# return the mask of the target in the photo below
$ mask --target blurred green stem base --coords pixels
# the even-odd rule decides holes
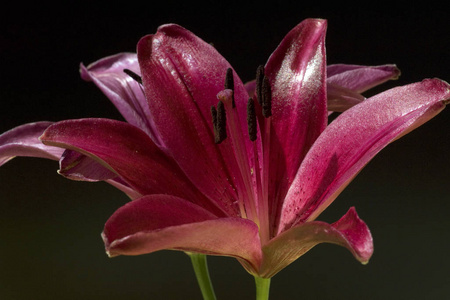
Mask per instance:
[[[271,278],[263,278],[255,276],[256,292],[256,300],[268,300],[269,298],[269,294]]]

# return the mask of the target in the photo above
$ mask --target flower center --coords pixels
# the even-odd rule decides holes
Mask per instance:
[[[217,96],[219,100],[217,107],[211,107],[215,143],[220,144],[226,139],[230,139],[229,144],[232,148],[241,176],[237,176],[236,180],[241,216],[253,220],[260,228],[261,241],[267,241],[269,237],[268,190],[268,167],[269,159],[268,155],[270,132],[270,118],[272,114],[271,105],[271,92],[269,80],[264,74],[264,67],[260,66],[257,71],[256,82],[256,103],[252,97],[247,100],[246,115],[246,125],[243,120],[244,116],[238,112],[235,101],[234,92],[233,69],[227,69],[224,88]],[[258,141],[258,126],[260,130]],[[248,137],[245,133],[247,130]]]

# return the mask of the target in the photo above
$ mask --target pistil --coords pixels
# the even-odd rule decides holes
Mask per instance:
[[[249,137],[251,141],[255,141],[257,138],[257,125],[255,107],[254,100],[251,98],[249,98],[247,104],[247,121]]]
[[[266,233],[261,235],[262,241],[265,238],[269,239],[271,234],[270,232],[272,229],[269,224],[274,223],[270,221],[269,204],[269,198],[268,200],[269,190],[270,145],[271,135],[271,123],[272,109],[271,88],[269,80],[267,76],[265,76],[265,71],[264,66],[260,65],[257,69],[256,74],[256,94],[258,102],[261,108],[262,118],[259,118],[261,133],[262,154],[261,175],[261,189],[259,211],[260,220],[265,220],[266,224],[262,224],[263,229]]]
[[[232,69],[227,69],[224,88],[217,96],[219,100],[217,107],[211,107],[215,140],[218,145],[227,138],[227,130],[231,142],[226,144],[232,146],[237,165],[241,174],[236,180],[236,185],[239,191],[238,198],[242,216],[252,220],[259,226],[261,242],[265,244],[270,238],[270,231],[269,204],[268,200],[270,149],[271,115],[272,115],[270,82],[264,73],[264,66],[259,66],[257,73],[256,96],[258,104],[250,97],[247,103],[247,118],[248,138],[252,143],[247,142],[242,130],[241,121],[235,105],[233,73]],[[258,121],[261,132],[261,141],[258,141]],[[254,160],[253,164],[249,161],[252,155]],[[255,112],[258,108],[259,113]]]
[[[252,181],[250,163],[249,165],[248,155],[245,144],[245,140],[241,128],[239,117],[236,108],[232,107],[232,90],[224,90],[219,92],[218,97],[224,104],[225,108],[227,111],[227,118],[228,120],[227,125],[231,141],[230,145],[232,146],[237,165],[241,174],[241,178],[237,178],[238,183],[241,187],[240,189],[242,196],[240,200],[244,202],[245,209],[247,218],[252,220],[259,225],[257,210],[253,188]]]

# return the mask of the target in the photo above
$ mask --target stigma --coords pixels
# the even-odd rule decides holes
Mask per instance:
[[[257,69],[256,74],[256,85],[255,96],[257,101],[256,105],[253,98],[251,96],[247,101],[247,119],[248,137],[253,143],[257,138],[257,131],[258,127],[257,123],[258,119],[258,115],[267,118],[272,117],[272,109],[271,88],[269,80],[265,74],[264,66],[260,65]],[[217,94],[219,101],[217,107],[211,106],[211,113],[213,125],[214,137],[215,144],[219,144],[227,138],[227,127],[226,110],[232,110],[228,113],[236,114],[236,106],[234,94],[234,78],[232,69],[228,68],[225,75],[224,89]],[[227,122],[231,122],[235,121],[235,118]]]

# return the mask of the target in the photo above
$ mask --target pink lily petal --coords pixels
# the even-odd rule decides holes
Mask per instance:
[[[349,89],[330,83],[331,84],[327,84],[327,107],[328,111],[333,112],[342,112],[365,100],[366,98],[360,94],[353,91]]]
[[[157,145],[161,145],[161,141],[150,116],[148,105],[141,85],[124,72],[124,68],[130,70],[140,77],[140,71],[136,53],[120,53],[112,56],[106,57],[91,64],[86,67],[82,64],[80,66],[81,77],[87,81],[93,81],[100,89],[111,101],[123,116],[127,122],[141,129],[147,133]]]
[[[270,172],[269,199],[283,199],[304,157],[311,146],[326,126],[327,122],[326,75],[325,44],[326,20],[308,19],[298,25],[288,33],[279,46],[272,54],[267,63],[265,70],[272,88],[272,128],[270,132]],[[281,203],[273,203],[271,216],[277,219]],[[277,223],[273,219],[272,224]]]
[[[394,65],[367,66],[341,64],[337,64],[327,66],[327,108],[329,111],[342,112],[366,99],[360,93],[365,91],[389,80],[396,80],[400,75],[400,70]],[[254,97],[256,81],[254,80],[244,84],[249,96]]]
[[[331,111],[342,112],[366,99],[360,93],[364,92],[367,90],[385,82],[388,80],[396,80],[400,75],[400,70],[394,65],[367,66],[340,64],[336,64],[327,66],[327,98],[328,110]]]
[[[134,126],[124,122],[106,119],[80,119],[78,120],[69,120],[56,123],[49,127],[40,138],[44,144],[74,150],[95,160],[121,177],[130,186],[142,195],[149,194],[169,194],[179,196],[184,196],[220,215],[220,211],[214,204],[199,193],[179,168],[176,163],[157,147],[145,132]]]
[[[117,177],[117,174],[116,174],[96,161],[90,158],[75,151],[70,150],[66,150],[63,154],[60,160],[60,168],[58,171],[59,174],[69,179],[74,180],[85,181],[89,181],[93,182],[111,179]]]
[[[360,94],[346,88],[332,84],[327,82],[327,108],[329,112],[342,112],[355,105],[365,100],[366,98]],[[250,97],[255,97],[256,84],[256,80],[253,80],[245,83],[245,87]]]
[[[357,174],[380,150],[393,141],[408,133],[432,118],[443,109],[450,98],[450,86],[445,82],[435,79],[429,79],[421,82],[391,89],[368,99],[343,113],[329,125],[313,146],[302,164],[283,205],[283,212],[278,232],[282,232],[294,225],[309,220],[314,220],[337,196],[350,182]]]
[[[343,87],[351,90],[357,93],[361,93],[365,91],[389,80],[396,80],[400,75],[400,70],[394,65],[367,66],[340,64],[336,64],[327,66],[327,83]]]
[[[124,180],[119,177],[118,177],[111,179],[105,181],[110,184],[119,190],[123,192],[132,200],[138,199],[139,198],[143,196],[143,195],[138,192],[127,184]]]
[[[261,261],[261,250],[257,225],[249,220],[238,218],[218,218],[203,208],[183,199],[166,195],[152,195],[130,202],[117,210],[106,223],[102,236],[105,242],[106,250],[109,256],[126,255],[138,255],[168,249],[197,252],[206,254],[230,256],[245,260],[256,269]]]
[[[232,216],[238,215],[237,207],[231,203],[237,202],[236,188],[240,183],[240,173],[230,141],[226,139],[220,146],[214,143],[214,137],[211,113],[211,107],[217,105],[218,101],[216,95],[224,89],[225,74],[230,65],[214,48],[187,30],[177,25],[169,24],[160,27],[155,35],[150,35],[141,39],[138,45],[138,57],[140,64],[145,91],[156,127],[165,146],[184,172],[201,191],[210,198],[220,203],[221,207],[229,207],[225,210]],[[234,94],[238,113],[243,115],[240,120],[245,121],[246,115],[247,93],[240,79],[233,71],[234,81]],[[244,127],[247,133],[247,125],[239,121],[237,127]],[[231,114],[231,110],[226,113]]]
[[[330,243],[339,245],[347,248],[355,257],[358,260],[364,264],[368,262],[373,252],[373,240],[369,229],[365,223],[359,218],[353,206],[341,219],[332,224],[316,221],[300,224],[293,227],[271,240],[268,244],[263,247],[264,258],[260,273],[261,277],[271,277],[315,246],[321,243]]]
[[[256,80],[251,80],[253,81],[246,82],[244,85],[245,88],[249,96],[250,97],[255,98],[256,84]]]
[[[46,158],[58,161],[64,150],[59,148],[45,145],[39,141],[39,137],[53,122],[37,122],[22,125],[8,131],[0,135],[0,166],[16,156],[22,156]]]
[[[140,193],[133,189],[116,174],[95,160],[89,157],[72,150],[65,150],[60,159],[60,168],[57,173],[71,180],[92,182],[101,181],[105,181],[125,193],[132,199],[136,199],[142,197]]]
[[[123,192],[132,200],[134,200],[142,197],[142,194],[141,194],[137,191],[128,185],[122,178],[118,177],[115,178],[106,180],[107,184],[108,183],[117,189]]]

